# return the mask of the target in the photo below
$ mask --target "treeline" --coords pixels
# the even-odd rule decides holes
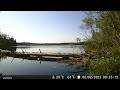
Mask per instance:
[[[17,45],[83,45],[84,43],[85,42],[73,43],[32,43],[22,42],[24,43],[20,42],[22,43],[17,43]]]
[[[91,36],[86,38],[86,45],[84,45],[85,52],[86,51],[89,55],[88,61],[89,59],[90,61],[90,66],[89,64],[90,74],[95,75],[120,75],[120,11],[94,11],[96,12],[91,11],[89,12],[85,12],[87,16],[87,17],[83,19],[84,24],[84,28],[87,30],[90,30],[92,35]]]
[[[16,41],[13,37],[9,37],[9,36],[1,32],[0,33],[0,47],[4,47],[15,46],[17,45]]]

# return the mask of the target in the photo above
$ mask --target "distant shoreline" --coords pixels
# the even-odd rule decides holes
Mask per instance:
[[[26,46],[33,45],[84,45],[84,42],[76,43],[29,43],[23,42],[21,43],[17,43],[17,45],[28,45]]]

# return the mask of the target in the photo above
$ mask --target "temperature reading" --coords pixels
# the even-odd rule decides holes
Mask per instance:
[[[62,75],[58,76],[57,74],[57,76],[53,75],[52,78],[53,79],[64,79],[64,76]]]
[[[69,75],[71,76],[67,76],[67,79],[75,79],[75,75]]]

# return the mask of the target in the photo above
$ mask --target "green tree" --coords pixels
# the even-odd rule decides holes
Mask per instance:
[[[17,44],[15,39],[13,38],[15,37],[9,37],[9,36],[5,34],[0,32],[0,46],[3,47],[12,46],[16,46]]]
[[[92,58],[93,60],[90,64],[91,69],[90,69],[93,74],[98,74],[98,72],[102,73],[102,74],[106,74],[106,71],[108,71],[107,74],[114,74],[111,72],[116,69],[115,73],[119,74],[120,72],[120,66],[117,64],[112,63],[112,62],[116,62],[119,63],[120,61],[120,56],[119,58],[120,52],[120,25],[119,27],[120,21],[120,11],[97,11],[93,12],[88,12],[86,13],[87,17],[83,19],[84,27],[86,29],[91,31],[91,38],[87,38],[86,41],[86,45],[84,45],[84,49],[90,53],[94,59]],[[103,69],[101,68],[105,67],[103,72],[102,71]],[[94,61],[95,58],[95,60],[97,60],[98,61]],[[100,59],[103,58],[105,59]],[[108,66],[111,65],[110,67]],[[115,58],[116,57],[118,58]],[[94,62],[94,65],[93,63]]]

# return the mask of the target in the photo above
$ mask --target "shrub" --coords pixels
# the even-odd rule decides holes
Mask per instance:
[[[115,57],[113,56],[109,58],[101,59],[97,60],[99,61],[94,61],[94,60],[90,62],[89,69],[89,73],[93,75],[120,75],[120,55]]]

